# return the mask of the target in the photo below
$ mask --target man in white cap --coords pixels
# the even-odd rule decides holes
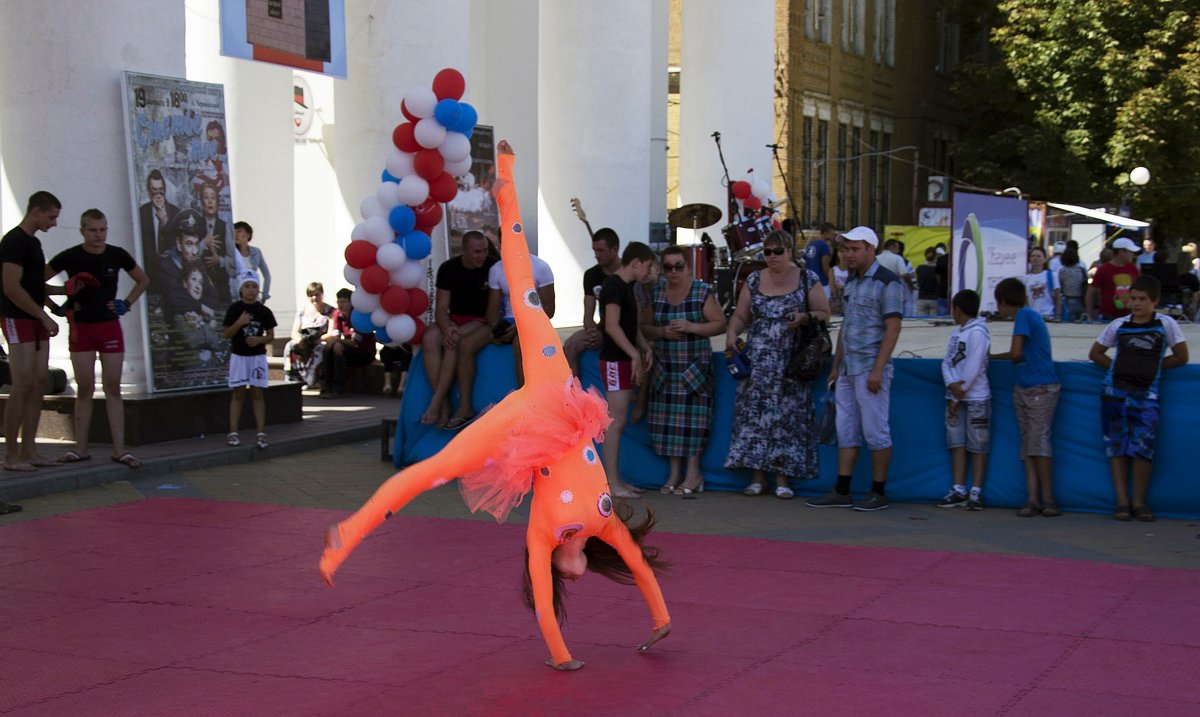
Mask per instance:
[[[811,507],[852,508],[859,511],[876,511],[890,507],[885,491],[892,446],[889,421],[890,390],[893,373],[891,357],[900,333],[905,287],[899,276],[882,266],[876,259],[878,237],[869,227],[859,226],[841,235],[850,273],[844,289],[844,317],[829,378],[830,389],[835,391],[838,444],[838,475],[836,487],[825,495],[806,502]],[[851,476],[864,438],[872,457],[873,481],[871,492],[855,502],[850,492]]]
[[[1122,237],[1115,240],[1112,245],[1113,259],[1097,268],[1085,296],[1085,304],[1091,320],[1097,320],[1097,311],[1094,297],[1099,294],[1099,319],[1103,321],[1111,321],[1130,314],[1131,306],[1128,295],[1133,282],[1140,274],[1134,262],[1135,255],[1139,252],[1139,247],[1130,238]]]

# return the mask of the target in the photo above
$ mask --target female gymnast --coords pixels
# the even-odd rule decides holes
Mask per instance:
[[[577,670],[585,665],[569,653],[560,630],[562,580],[579,578],[587,568],[619,582],[636,582],[653,618],[653,634],[637,648],[644,651],[670,633],[670,619],[654,570],[666,567],[657,550],[640,544],[653,522],[652,516],[631,532],[625,523],[632,511],[615,507],[595,445],[609,422],[606,402],[595,391],[585,392],[570,371],[557,335],[542,309],[534,283],[513,180],[514,152],[505,140],[498,143],[498,180],[493,188],[505,233],[501,249],[525,366],[526,383],[464,429],[437,455],[404,469],[386,481],[354,515],[328,530],[319,571],[329,585],[336,570],[368,533],[420,493],[459,477],[464,497],[472,511],[483,508],[501,520],[532,488],[533,494],[526,537],[527,563],[526,593],[552,657],[546,664],[560,670]]]

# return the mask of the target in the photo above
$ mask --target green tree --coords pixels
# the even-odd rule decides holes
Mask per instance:
[[[988,35],[966,39],[977,51],[962,67],[954,87],[963,108],[963,133],[955,155],[964,180],[987,186],[1018,186],[1034,196],[1076,202],[1116,205],[1124,195],[1131,197],[1136,216],[1151,216],[1171,236],[1200,236],[1200,132],[1200,0],[1002,0],[994,5],[986,0],[963,0],[957,4],[961,16],[978,21],[964,24]],[[1127,171],[1140,164],[1150,169],[1153,179],[1145,188],[1130,192]]]

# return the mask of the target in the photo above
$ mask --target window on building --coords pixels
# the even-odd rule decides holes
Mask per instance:
[[[861,177],[862,151],[862,131],[861,127],[854,126],[851,133],[850,150],[849,154],[856,157],[850,161],[850,178],[848,190],[849,198],[849,206],[848,210],[851,224],[857,225],[861,222],[860,209]]]
[[[865,0],[842,0],[842,21],[841,40],[842,50],[846,52],[852,52],[858,55],[863,55],[865,51]]]
[[[892,170],[892,160],[890,154],[892,147],[892,133],[884,132],[881,137],[880,150],[881,154],[880,170],[878,179],[878,201],[877,212],[880,218],[880,223],[886,225],[890,218],[891,180]]]
[[[815,200],[816,209],[815,214],[815,222],[826,222],[827,213],[827,192],[829,177],[828,120],[819,120],[817,128],[817,147],[818,167],[816,179]]]
[[[282,0],[268,0],[267,4],[268,16],[272,18],[281,19],[283,18],[283,11]]]
[[[881,63],[891,66],[895,65],[894,49],[895,45],[895,0],[876,0],[875,4],[874,25],[873,60],[877,63]]]
[[[869,141],[871,154],[868,158],[868,176],[867,180],[868,190],[868,197],[867,201],[868,213],[867,225],[877,230],[882,228],[878,204],[879,190],[878,184],[879,180],[880,157],[877,153],[879,149],[879,133],[876,129],[869,132]]]
[[[838,179],[836,201],[836,223],[838,227],[843,228],[847,226],[847,199],[850,171],[849,162],[844,160],[850,153],[848,146],[849,128],[847,124],[839,123],[837,140],[838,156]]]
[[[960,57],[960,26],[947,7],[942,7],[937,14],[937,31],[938,57],[936,71],[943,73],[950,73],[958,66]]]
[[[811,226],[815,221],[813,209],[813,189],[812,185],[813,177],[813,117],[807,116],[803,118],[802,131],[802,157],[801,200],[801,226]]]
[[[807,38],[829,44],[832,40],[832,0],[806,0],[805,7],[805,33]]]

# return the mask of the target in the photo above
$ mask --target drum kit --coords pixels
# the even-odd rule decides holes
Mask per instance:
[[[765,205],[762,210],[754,216],[738,219],[720,229],[727,245],[717,248],[707,233],[703,234],[699,244],[680,245],[695,277],[703,281],[715,284],[719,303],[729,314],[749,273],[765,268],[761,255],[763,241],[772,228],[775,208]],[[673,227],[698,231],[718,223],[722,213],[717,207],[702,203],[693,203],[676,208],[669,213],[668,220]]]

